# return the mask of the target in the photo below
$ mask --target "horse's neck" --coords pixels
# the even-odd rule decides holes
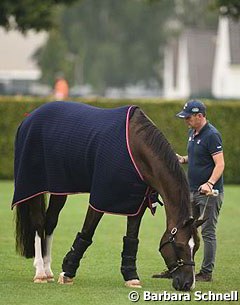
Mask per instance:
[[[135,117],[133,116],[131,120],[130,128],[129,133],[129,142],[131,150],[132,155],[137,167],[142,175],[145,182],[154,189],[160,194],[165,203],[170,203],[176,200],[176,192],[179,192],[179,184],[174,175],[170,171],[167,166],[165,162],[158,157],[146,144],[144,140],[142,135],[138,133],[139,126]]]
[[[178,223],[179,216],[181,213],[179,205],[178,205],[181,192],[179,182],[174,174],[168,169],[166,162],[154,153],[146,144],[141,133],[138,132],[139,128],[140,128],[136,118],[137,115],[132,117],[130,126],[129,135],[129,142],[132,154],[135,162],[139,170],[142,175],[145,182],[154,189],[160,194],[165,204],[165,208],[168,221],[170,220],[169,225],[170,227]]]

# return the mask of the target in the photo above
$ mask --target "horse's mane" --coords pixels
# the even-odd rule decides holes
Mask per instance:
[[[137,123],[141,125],[137,132],[142,134],[144,138],[146,144],[160,160],[164,161],[164,162],[172,175],[177,182],[180,187],[180,199],[179,206],[181,213],[179,221],[181,223],[189,217],[191,212],[190,201],[190,196],[189,185],[184,172],[182,168],[179,163],[178,159],[170,144],[166,138],[163,134],[145,114],[140,110],[140,114],[137,119]]]

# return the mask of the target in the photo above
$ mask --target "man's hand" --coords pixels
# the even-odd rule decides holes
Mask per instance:
[[[182,156],[178,154],[176,154],[177,157],[180,164],[184,164],[187,163],[186,157]]]
[[[207,182],[203,184],[199,187],[198,191],[199,189],[200,193],[206,194],[207,195],[212,194],[213,186],[213,185],[208,182]]]

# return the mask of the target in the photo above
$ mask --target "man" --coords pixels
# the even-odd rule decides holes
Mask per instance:
[[[221,136],[217,129],[206,120],[206,108],[204,104],[197,100],[192,100],[185,104],[183,110],[176,115],[179,118],[184,119],[190,129],[188,143],[188,154],[184,156],[177,155],[180,163],[183,164],[188,163],[188,178],[190,186],[191,196],[193,207],[194,216],[208,219],[203,223],[201,232],[204,245],[204,256],[200,272],[196,274],[196,281],[212,281],[212,274],[215,262],[216,248],[216,228],[219,212],[222,204],[223,196],[223,181],[224,159]],[[156,278],[171,278],[171,274],[167,271],[152,276]],[[217,190],[220,192],[215,196],[210,196],[213,190]]]
[[[67,99],[69,95],[69,87],[68,83],[63,76],[64,75],[59,74],[56,79],[54,86],[54,97],[56,100],[57,101],[62,101]]]

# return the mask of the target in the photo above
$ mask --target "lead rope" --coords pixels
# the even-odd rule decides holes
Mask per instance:
[[[209,193],[206,195],[207,197],[204,208],[202,213],[198,219],[199,220],[203,220],[204,218],[205,213],[209,200],[210,197],[213,196],[215,197],[219,195],[219,191],[217,189],[213,189],[211,193]]]

